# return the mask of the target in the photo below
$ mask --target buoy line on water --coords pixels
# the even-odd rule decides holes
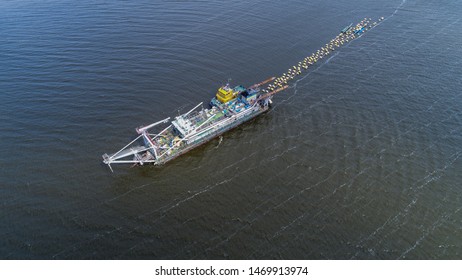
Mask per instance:
[[[332,54],[336,49],[349,42],[361,36],[365,32],[378,25],[381,21],[385,20],[383,16],[374,22],[371,22],[371,18],[365,18],[353,27],[351,24],[343,29],[342,32],[318,50],[302,60],[295,65],[288,69],[289,70],[273,80],[266,88],[261,91],[266,92],[270,92],[287,85],[293,79],[318,61]]]

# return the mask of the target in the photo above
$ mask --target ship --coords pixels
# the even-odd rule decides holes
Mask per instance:
[[[112,155],[103,154],[103,162],[112,169],[111,164],[120,163],[142,165],[147,163],[157,165],[164,164],[189,151],[254,118],[268,110],[271,103],[272,96],[288,87],[288,85],[269,91],[261,87],[277,78],[273,77],[247,88],[241,85],[233,87],[228,83],[218,89],[217,93],[204,108],[203,101],[187,112],[177,116],[172,121],[170,117],[154,123],[135,129],[138,135],[134,140]],[[143,145],[136,145],[139,141]]]
[[[136,128],[137,137],[118,151],[112,154],[103,154],[103,162],[113,171],[111,164],[123,164],[142,165],[147,164],[162,165],[174,159],[236,127],[268,111],[274,95],[288,88],[288,83],[319,60],[325,58],[337,48],[346,43],[359,37],[364,32],[376,26],[377,22],[371,23],[371,19],[365,18],[353,27],[351,24],[342,29],[341,33],[319,50],[298,63],[298,65],[292,67],[280,77],[272,77],[261,82],[247,87],[241,85],[231,86],[229,81],[218,89],[215,95],[205,107],[203,101],[187,112],[171,119],[170,117],[148,125]]]

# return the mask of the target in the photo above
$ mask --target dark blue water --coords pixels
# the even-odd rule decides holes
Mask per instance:
[[[26,1],[0,1],[0,259],[205,259],[351,259],[460,259],[462,255],[462,79],[462,32],[460,15],[462,1],[380,1],[229,1]],[[282,73],[335,37],[344,26],[367,17],[375,19],[382,16],[385,21],[297,78],[288,89],[274,98],[274,107],[270,112],[224,135],[222,142],[215,140],[162,167],[116,168],[114,175],[101,162],[102,153],[116,151],[135,136],[135,127],[185,112],[201,101],[208,101],[220,85],[231,77],[233,83],[248,85]]]

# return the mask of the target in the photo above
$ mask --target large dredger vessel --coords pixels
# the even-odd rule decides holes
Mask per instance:
[[[232,87],[228,84],[219,88],[215,97],[211,100],[209,108],[204,108],[202,102],[188,112],[178,116],[171,120],[167,118],[158,122],[136,129],[139,136],[119,151],[111,155],[103,154],[104,163],[110,165],[114,163],[128,163],[137,164],[152,163],[156,165],[163,164],[183,154],[229,130],[255,117],[268,110],[272,95],[286,88],[287,84],[272,91],[262,90],[261,86],[277,79],[274,77],[248,88],[241,86]],[[151,129],[165,126],[156,133],[152,133]],[[135,145],[141,137],[143,145]]]
[[[184,114],[177,116],[172,120],[168,118],[136,129],[138,136],[131,142],[112,155],[103,154],[103,162],[112,169],[111,164],[136,164],[141,165],[148,163],[158,165],[163,164],[179,156],[261,114],[268,110],[273,96],[288,87],[288,83],[304,70],[321,59],[327,56],[340,46],[356,38],[369,29],[375,26],[377,22],[372,23],[366,18],[353,27],[351,24],[343,29],[340,34],[319,50],[303,60],[278,77],[273,77],[246,88],[240,85],[233,87],[228,83],[220,88],[205,109],[202,102]],[[158,130],[153,132],[154,127]]]

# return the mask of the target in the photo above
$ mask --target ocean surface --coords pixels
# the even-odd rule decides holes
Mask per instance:
[[[0,4],[0,259],[462,259],[462,0],[406,0],[374,1],[370,0],[228,1],[206,0],[201,1],[3,0]],[[136,136],[135,128],[187,111],[201,101],[207,102],[230,77],[233,84],[249,85],[280,74],[331,40],[345,26],[367,17],[375,20],[382,16],[386,18],[380,25],[345,46],[292,81],[289,89],[275,96],[272,110],[235,129],[164,166],[116,166],[113,174],[102,162],[101,154],[117,151]]]

